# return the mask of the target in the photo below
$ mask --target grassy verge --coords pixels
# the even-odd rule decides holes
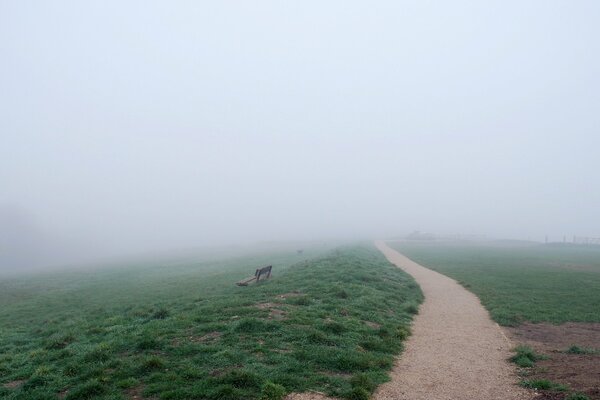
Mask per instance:
[[[454,278],[478,296],[495,321],[504,326],[517,326],[523,321],[561,323],[569,321],[576,322],[600,322],[600,247],[583,247],[489,243],[485,244],[473,243],[454,243],[438,244],[416,243],[391,243],[394,247],[419,263]]]
[[[144,396],[165,399],[277,399],[287,392],[313,390],[351,399],[366,398],[377,385],[387,380],[387,374],[408,333],[408,325],[422,297],[419,288],[410,277],[390,264],[371,246],[344,247],[297,263],[296,253],[269,254],[226,261],[212,261],[198,264],[105,271],[84,274],[58,275],[0,282],[5,291],[0,299],[0,397],[8,399],[124,399]],[[248,287],[237,287],[232,284],[258,265],[273,262],[275,274],[271,281]]]

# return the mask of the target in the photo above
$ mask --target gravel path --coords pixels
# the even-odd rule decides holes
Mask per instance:
[[[412,324],[412,335],[406,343],[406,348],[397,361],[391,375],[392,380],[382,386],[376,391],[374,399],[380,400],[399,399],[422,400],[460,400],[464,399],[493,400],[531,399],[533,395],[516,385],[517,379],[513,366],[506,361],[510,354],[511,344],[497,324],[492,321],[476,296],[466,290],[452,279],[419,265],[381,242],[376,242],[377,248],[394,264],[413,276],[421,287],[426,298]]]

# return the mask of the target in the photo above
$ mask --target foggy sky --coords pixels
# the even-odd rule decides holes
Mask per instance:
[[[0,251],[6,264],[55,262],[73,258],[254,241],[385,237],[417,230],[441,233],[467,233],[540,240],[547,234],[600,236],[600,3],[596,1],[499,1],[495,2],[357,1],[0,1]]]

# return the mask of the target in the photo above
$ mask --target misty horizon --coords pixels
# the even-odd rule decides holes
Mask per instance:
[[[3,2],[0,6],[0,228],[0,269],[14,269],[184,249],[275,241],[360,240],[403,236],[414,231],[544,241],[572,240],[573,236],[600,237],[600,157],[600,41],[600,4],[592,1],[569,3],[551,1],[435,4],[382,1],[373,3],[350,2],[254,3],[87,3],[60,1],[49,3]]]

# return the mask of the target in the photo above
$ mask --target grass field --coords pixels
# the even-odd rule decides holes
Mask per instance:
[[[430,268],[454,278],[478,296],[491,315],[500,325],[515,326],[525,321],[559,323],[570,321],[577,322],[600,322],[600,247],[594,247],[559,245],[546,245],[523,242],[444,242],[395,242],[390,244],[412,259]]]
[[[127,268],[38,275],[0,280],[0,399],[122,399],[135,398],[186,399],[279,399],[283,393],[315,390],[350,399],[364,399],[379,384],[385,381],[395,355],[400,351],[412,317],[423,295],[412,278],[393,266],[371,245],[362,245],[328,250],[307,248],[302,256],[288,249],[226,259],[149,266],[140,265]],[[247,287],[235,287],[235,281],[252,274],[254,267],[274,264],[274,276],[270,281]]]

